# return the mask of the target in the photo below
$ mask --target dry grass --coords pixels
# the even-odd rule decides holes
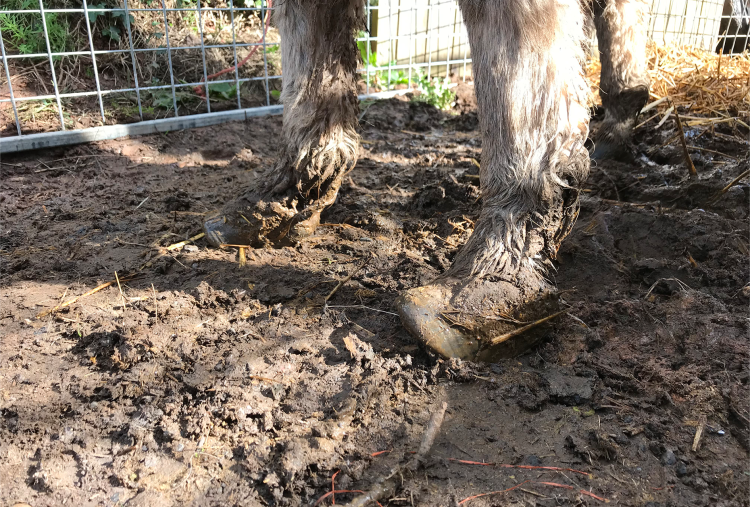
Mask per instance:
[[[651,99],[662,102],[656,106],[662,111],[672,106],[683,107],[689,111],[688,115],[680,114],[688,126],[713,123],[727,123],[732,126],[742,125],[747,129],[750,122],[750,53],[746,52],[739,55],[722,55],[686,46],[661,46],[652,43],[649,47],[649,71],[651,79]],[[594,103],[601,104],[599,93],[600,61],[596,59],[587,64],[586,73],[591,83]],[[690,114],[705,116],[707,118],[693,118]]]

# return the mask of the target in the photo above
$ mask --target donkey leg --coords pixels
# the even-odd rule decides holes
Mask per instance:
[[[589,157],[584,145],[588,132],[587,86],[582,71],[583,16],[578,0],[460,0],[469,35],[483,140],[480,182],[483,204],[473,235],[457,255],[450,269],[429,285],[412,289],[400,296],[395,304],[405,327],[419,340],[443,356],[485,360],[517,354],[534,342],[529,338],[507,340],[503,337],[517,328],[506,317],[524,320],[551,313],[552,287],[545,279],[545,270],[577,216],[579,187],[589,172]]]
[[[281,98],[284,105],[281,152],[271,174],[266,174],[256,188],[226,206],[222,212],[206,221],[204,227],[208,240],[217,245],[222,243],[249,244],[255,246],[292,244],[313,232],[318,225],[321,211],[334,202],[344,176],[356,163],[360,140],[356,131],[359,110],[356,85],[356,72],[360,56],[355,41],[355,32],[364,25],[363,5],[357,0],[282,0],[277,3],[276,21],[281,35],[283,70],[283,88]]]
[[[595,147],[592,155],[593,159],[614,158],[632,158],[632,133],[638,114],[647,101],[649,94],[649,77],[647,72],[646,49],[646,18],[648,11],[648,6],[644,0],[594,0],[593,7],[601,64],[601,81],[600,85],[602,101],[605,111],[605,118],[595,137]]]

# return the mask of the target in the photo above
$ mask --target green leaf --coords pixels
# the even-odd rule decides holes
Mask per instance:
[[[94,12],[88,11],[88,17],[91,23],[95,23],[97,19],[106,13],[100,12]],[[87,4],[87,9],[97,9],[106,8],[104,3],[99,4]]]
[[[209,88],[209,95],[218,95],[219,98],[228,99],[233,98],[236,94],[236,85],[231,83],[219,83],[215,84],[210,84],[208,88]]]
[[[102,30],[102,35],[108,36],[112,40],[119,42],[121,38],[121,33],[119,28],[113,25],[110,25]]]
[[[281,92],[277,90],[274,90],[270,91],[270,96],[273,98],[278,101],[280,98]]]

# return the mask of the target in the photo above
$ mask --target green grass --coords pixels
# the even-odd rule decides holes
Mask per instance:
[[[3,0],[0,10],[0,27],[6,47],[6,51],[13,53],[27,54],[46,53],[47,49],[44,38],[44,29],[41,16],[37,14],[10,14],[1,12],[5,10],[24,10],[38,8],[38,3],[33,0]],[[72,50],[75,45],[74,37],[70,32],[70,26],[67,18],[52,12],[45,15],[50,44],[52,52],[62,52]]]

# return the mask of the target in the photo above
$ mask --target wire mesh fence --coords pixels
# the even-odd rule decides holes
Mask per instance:
[[[236,112],[263,114],[280,112],[281,68],[280,36],[270,20],[273,4],[267,0],[97,0],[95,4],[80,0],[4,0],[0,10],[0,52],[3,67],[0,82],[0,150],[11,151],[31,145],[14,143],[12,150],[6,141],[32,136],[43,141],[62,132],[121,125],[157,125],[168,129],[238,118]],[[356,35],[362,61],[359,90],[361,94],[428,89],[438,96],[450,86],[445,79],[464,80],[471,78],[471,58],[467,35],[456,0],[366,0],[367,29]],[[747,30],[733,21],[725,0],[653,0],[648,35],[657,42],[695,45],[705,50],[742,51],[747,45]],[[128,129],[111,129],[107,137],[136,132]]]

